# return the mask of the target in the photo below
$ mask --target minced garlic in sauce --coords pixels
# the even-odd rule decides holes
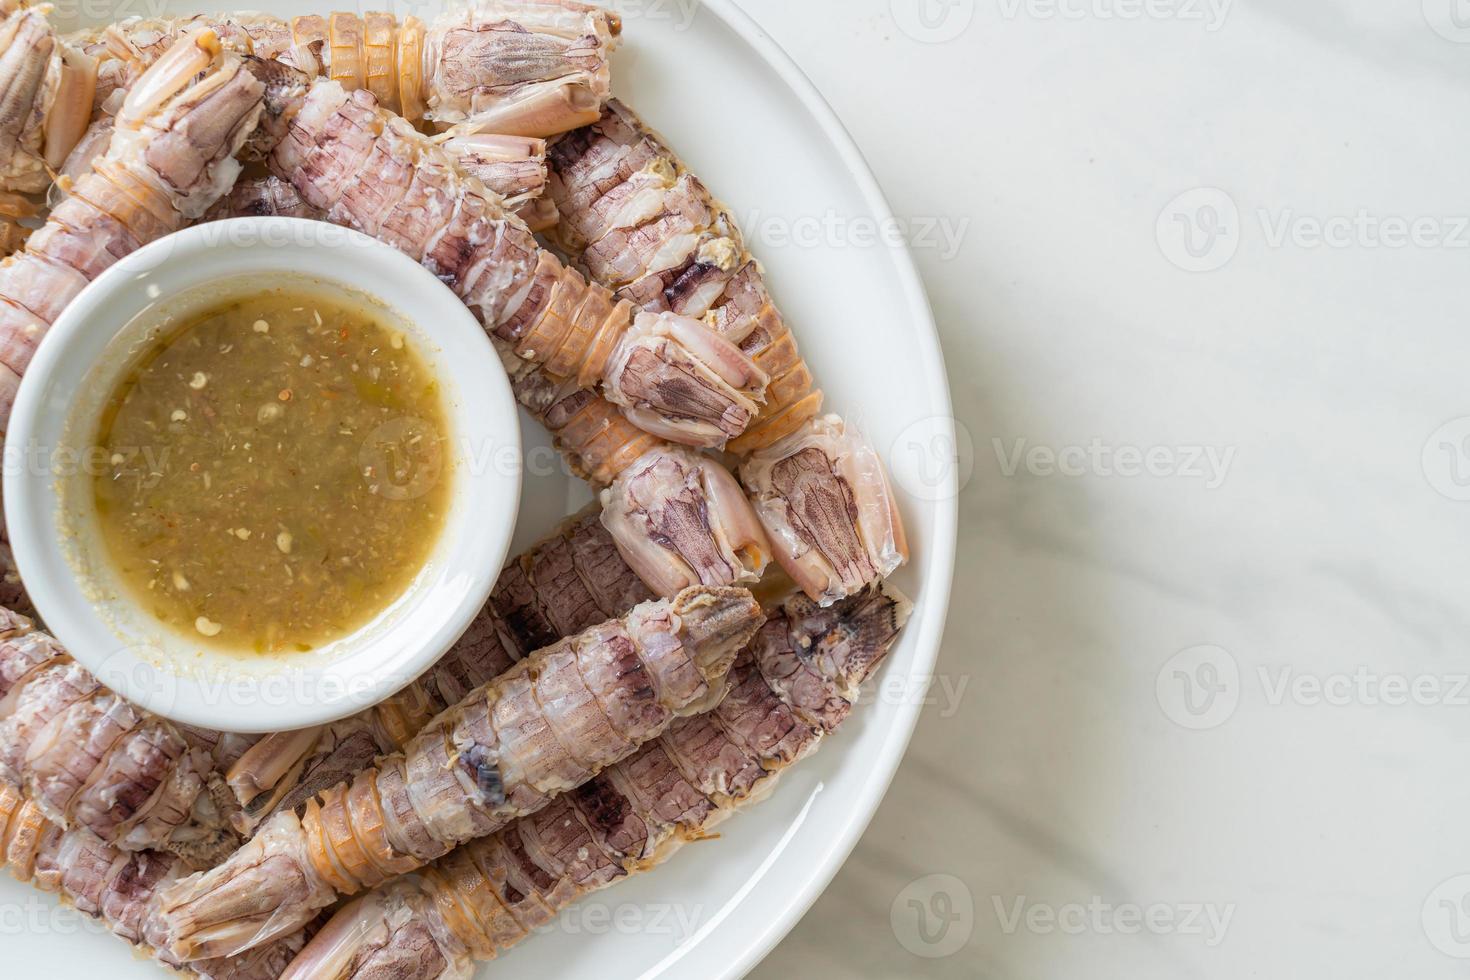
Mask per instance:
[[[447,421],[439,387],[422,357],[371,308],[300,289],[282,289],[235,301],[195,316],[149,351],[107,401],[96,441],[110,463],[94,480],[94,499],[105,542],[123,578],[160,620],[211,647],[259,653],[308,651],[356,630],[404,593],[437,543],[451,498]]]

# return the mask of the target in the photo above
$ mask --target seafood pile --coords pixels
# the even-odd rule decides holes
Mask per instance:
[[[597,501],[505,567],[481,616],[438,665],[390,700],[329,726],[256,738],[193,730],[151,717],[105,689],[25,615],[25,596],[11,576],[0,612],[0,860],[16,878],[58,894],[164,965],[203,977],[459,979],[590,891],[652,869],[769,790],[777,777],[839,728],[895,643],[911,606],[887,579],[909,558],[901,515],[882,460],[854,425],[831,411],[730,212],[628,105],[612,98],[611,55],[623,28],[616,15],[572,0],[459,0],[431,22],[371,13],[277,19],[257,14],[128,21],[68,36],[56,31],[43,4],[0,0],[0,248],[0,433],[31,357],[48,328],[89,282],[142,246],[199,221],[279,214],[345,225],[395,247],[434,273],[472,312],[496,345],[520,405],[548,429],[571,470],[591,485]]]

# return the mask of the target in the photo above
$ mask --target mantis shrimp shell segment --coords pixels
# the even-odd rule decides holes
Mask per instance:
[[[495,340],[519,403],[553,433],[557,447],[573,472],[602,492],[604,522],[624,557],[657,594],[668,596],[690,585],[733,585],[754,582],[765,572],[772,550],[755,512],[728,472],[713,460],[672,445],[637,427],[610,402],[571,379],[556,379],[542,366],[516,356],[507,343]],[[292,185],[275,176],[242,182],[218,215],[261,212],[326,217],[302,199]],[[444,147],[460,163],[460,140],[450,140]]]
[[[200,961],[187,967],[165,955],[160,946],[155,902],[158,890],[190,870],[176,856],[152,851],[124,852],[85,830],[65,831],[49,821],[41,810],[12,786],[0,782],[0,862],[15,879],[61,897],[81,913],[103,923],[109,931],[169,966],[208,980],[275,980],[309,939],[305,931],[235,960]]]
[[[765,377],[738,349],[696,321],[671,315],[639,314],[541,249],[525,224],[506,212],[498,197],[457,167],[453,156],[383,109],[364,91],[349,93],[336,84],[317,82],[271,159],[272,172],[293,184],[308,204],[323,211],[329,220],[353,227],[393,245],[436,273],[476,313],[488,331],[522,358],[544,366],[552,377],[574,379],[581,388],[597,385],[639,426],[686,444],[718,447],[744,430],[764,396]]]
[[[368,767],[376,756],[399,751],[435,716],[506,671],[534,651],[625,613],[653,596],[622,559],[594,512],[574,517],[552,535],[505,565],[491,599],[459,642],[440,662],[394,697],[366,711],[320,730],[267,736],[245,753],[229,772],[229,782],[243,808],[241,831],[249,830],[276,811],[296,809],[318,793]]]
[[[518,402],[550,430],[572,469],[601,490],[602,519],[623,557],[656,594],[670,595],[687,586],[742,584],[760,579],[772,550],[758,519],[729,472],[712,458],[668,444],[631,425],[609,402],[571,382],[558,383],[543,371],[504,355]]]
[[[551,194],[563,219],[553,235],[593,279],[648,312],[698,318],[750,356],[769,379],[766,403],[744,434],[730,441],[729,450],[743,459],[741,478],[761,517],[782,567],[807,594],[826,603],[835,601],[887,576],[908,559],[907,543],[897,505],[881,460],[853,425],[836,416],[820,416],[823,398],[788,326],[770,298],[759,263],[748,253],[733,218],[692,172],[627,107],[613,99],[597,124],[564,136],[551,147]]]
[[[8,416],[16,388],[42,334],[83,287],[118,260],[194,220],[231,188],[242,167],[234,157],[263,118],[268,86],[251,69],[266,67],[223,51],[216,37],[207,31],[182,40],[136,82],[122,108],[107,151],[54,210],[43,227],[30,238],[22,252],[0,264],[0,417]]]
[[[228,828],[229,815],[219,804],[211,779],[248,746],[242,739],[181,728],[132,708],[74,662],[51,636],[34,629],[28,620],[4,609],[0,642],[0,780],[24,791],[48,820],[65,829],[83,829],[124,850],[166,849],[201,866],[235,846],[237,839]]]
[[[60,41],[41,8],[18,0],[0,0],[0,113],[0,190],[31,194],[45,190],[51,182],[51,171],[57,169],[85,130],[91,117],[97,74],[97,61]]]
[[[467,844],[415,876],[381,887],[338,912],[294,962],[282,980],[355,980],[391,975],[400,980],[463,980],[473,974],[473,960],[490,958],[553,922],[563,908],[591,892],[663,862],[686,842],[708,839],[710,831],[739,808],[762,797],[783,771],[809,754],[847,719],[861,684],[883,661],[911,610],[908,601],[886,585],[877,585],[825,609],[802,597],[790,601],[771,616],[731,670],[731,695],[710,713],[679,720],[659,738],[588,783],[490,837]]]
[[[605,10],[567,0],[458,0],[429,26],[414,16],[397,19],[389,13],[306,15],[285,20],[260,14],[164,19],[129,18],[106,29],[103,38],[109,52],[125,62],[149,64],[179,36],[208,27],[235,49],[286,64],[313,78],[325,78],[349,88],[370,91],[380,103],[415,123],[425,120],[442,128],[473,121],[478,129],[506,136],[552,136],[595,121],[610,93],[609,55],[622,28],[619,18]],[[95,38],[91,31],[71,39],[80,47]]]
[[[278,812],[249,844],[212,871],[183,880],[161,897],[171,953],[185,960],[237,955],[296,930],[336,899],[416,869],[468,841],[494,833],[512,819],[534,812],[661,734],[677,718],[705,710],[725,693],[725,681],[736,653],[755,633],[764,617],[749,593],[738,589],[689,589],[673,599],[639,605],[623,620],[610,621],[535,654],[445,712],[398,753],[308,803],[303,817]]]

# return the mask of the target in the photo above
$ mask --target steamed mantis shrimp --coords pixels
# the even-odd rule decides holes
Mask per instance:
[[[170,968],[182,970],[206,980],[276,980],[310,937],[305,930],[239,958],[207,960],[187,965],[169,956],[162,946],[156,912],[158,891],[189,872],[190,868],[175,855],[156,851],[123,851],[84,829],[65,830],[47,818],[42,809],[12,786],[0,782],[0,863],[19,881],[60,896],[82,913],[101,921],[109,931]]]
[[[564,136],[552,145],[550,192],[562,219],[551,235],[590,277],[647,311],[697,317],[747,353],[770,378],[767,399],[757,419],[728,448],[741,459],[740,477],[762,520],[778,561],[797,584],[818,601],[833,602],[889,575],[906,560],[908,544],[883,462],[857,429],[838,416],[821,414],[823,398],[790,330],[768,294],[760,264],[748,253],[732,215],[662,141],[622,103],[612,99],[598,123]]]
[[[255,131],[272,126],[279,96],[294,83],[276,63],[243,58],[221,50],[217,40],[206,31],[177,45],[133,86],[121,110],[108,149],[18,254],[0,265],[0,417],[8,417],[21,376],[45,330],[89,282],[120,259],[197,219],[232,187],[242,168],[236,156]]]
[[[636,424],[676,442],[717,448],[744,430],[764,396],[764,375],[737,349],[696,321],[673,316],[635,316],[630,304],[616,302],[539,247],[530,230],[485,185],[444,164],[448,153],[419,134],[400,117],[392,117],[391,132],[375,133],[363,127],[379,124],[386,115],[366,88],[349,93],[335,82],[319,80],[305,100],[289,107],[311,122],[293,127],[272,153],[273,166],[306,180],[297,186],[308,205],[330,213],[338,205],[374,211],[364,229],[397,245],[432,269],[478,313],[488,329],[514,347],[518,355],[587,386],[596,385]],[[46,297],[0,292],[14,310],[19,329],[0,323],[0,331],[16,334],[0,351],[0,360],[17,379],[39,335],[79,287]],[[349,128],[331,138],[348,155],[334,159],[312,138],[312,128],[342,122]],[[261,148],[275,142],[267,132],[259,141]]]
[[[84,830],[125,851],[160,850],[184,857],[199,868],[227,851],[238,841],[230,827],[228,792],[214,774],[223,771],[245,748],[249,741],[176,726],[133,708],[69,658],[56,641],[11,610],[0,610],[0,781],[24,791],[48,820],[65,829]]]
[[[42,810],[13,787],[0,782],[0,862],[18,882],[31,883],[44,892],[56,893],[80,912],[101,921],[114,934],[167,967],[183,970],[204,980],[276,980],[310,937],[306,930],[234,959],[203,959],[190,965],[172,958],[161,948],[157,923],[157,892],[191,871],[177,856],[157,851],[122,851],[88,830],[65,830],[48,820]]]
[[[95,117],[110,114],[115,95],[180,37],[206,28],[227,46],[293,67],[311,78],[326,76],[350,88],[365,88],[406,117],[443,129],[471,122],[483,133],[540,137],[558,134],[595,120],[610,92],[608,56],[622,28],[615,14],[570,0],[461,0],[428,25],[413,16],[400,21],[388,13],[309,15],[285,20],[258,14],[164,19],[129,18],[112,26],[60,36],[46,15],[50,7],[27,0],[0,0],[0,107],[0,190],[21,195],[44,191]]]
[[[765,376],[743,353],[699,322],[674,315],[640,314],[561,264],[481,183],[466,176],[450,153],[380,106],[366,90],[350,92],[331,82],[317,82],[269,159],[272,172],[292,182],[305,201],[334,221],[351,226],[396,247],[434,272],[470,307],[494,338],[555,377],[574,379],[581,387],[598,387],[637,426],[674,442],[716,448],[745,430],[764,396]]]
[[[350,93],[328,83],[317,83],[269,163],[276,178],[290,183],[316,214],[380,238],[436,270],[489,327],[505,361],[520,401],[551,429],[574,468],[604,493],[604,521],[624,556],[655,593],[667,596],[688,585],[739,584],[759,579],[771,550],[754,512],[730,473],[714,459],[686,451],[657,436],[668,432],[645,407],[615,406],[589,389],[590,377],[575,366],[604,359],[577,354],[577,350],[608,348],[607,330],[631,329],[635,350],[615,356],[617,381],[636,393],[657,391],[683,423],[718,437],[730,432],[695,420],[753,414],[727,397],[731,387],[685,355],[696,348],[727,372],[725,379],[754,377],[732,358],[733,344],[703,345],[700,323],[669,313],[631,316],[631,307],[586,282],[544,250],[532,257],[522,228],[498,218],[499,207],[460,166],[460,147],[430,143],[362,92]],[[466,259],[464,238],[484,242]],[[435,213],[454,217],[442,234],[429,230],[445,224]],[[481,287],[492,270],[496,279]]]
[[[588,572],[554,550],[507,573],[464,649],[399,697],[330,733],[289,733],[231,767],[231,786],[250,803],[243,825],[274,812],[262,835],[222,868],[171,886],[147,941],[198,969],[223,952],[265,953],[325,904],[439,856],[420,879],[380,887],[341,914],[292,966],[291,977],[368,976],[389,964],[413,978],[468,976],[469,963],[517,940],[563,902],[660,861],[683,840],[694,839],[804,754],[846,717],[856,686],[887,653],[908,606],[879,582],[907,557],[902,527],[878,456],[842,418],[821,415],[821,397],[728,214],[631,113],[588,86],[520,100],[413,103],[414,82],[383,68],[393,25],[369,19],[289,27],[250,17],[215,20],[219,31],[326,81],[282,96],[243,130],[269,160],[274,176],[239,184],[226,196],[218,181],[189,201],[188,212],[286,214],[347,223],[393,243],[438,273],[482,319],[506,359],[519,400],[551,428],[574,467],[603,491],[603,519],[623,557],[597,543],[618,594],[584,596]],[[408,736],[486,677],[516,673],[528,647],[587,626],[651,594],[758,579],[772,547],[784,568],[824,608],[796,599],[770,622],[724,677],[705,676],[706,691],[631,757],[601,746],[595,763],[544,771],[558,791],[610,765],[583,788],[556,796],[529,778],[518,801],[500,766],[489,788],[482,768],[453,787],[426,774],[480,718],[463,704],[411,742]],[[132,23],[101,42],[147,64],[184,26]],[[583,129],[556,143],[547,198],[544,143],[500,131],[516,113]],[[556,238],[587,278],[538,248],[528,232],[551,228],[561,208],[568,219]],[[664,441],[736,451],[744,490],[718,462]],[[387,110],[459,128],[435,143]],[[562,542],[599,536],[595,518],[584,516]],[[381,769],[365,769],[372,755],[406,746]],[[473,695],[493,702],[504,675]],[[397,786],[407,804],[395,812],[385,797]],[[618,827],[595,823],[614,811],[624,816]],[[728,685],[730,699],[701,715]],[[210,71],[229,60],[212,51]]]
[[[802,596],[778,608],[735,663],[728,697],[709,713],[680,720],[657,740],[576,790],[495,835],[461,847],[420,874],[384,885],[339,911],[296,958],[282,980],[349,980],[391,975],[400,980],[469,980],[475,959],[489,959],[553,921],[559,910],[593,891],[659,865],[687,842],[705,839],[722,820],[767,793],[782,772],[814,751],[848,717],[862,683],[881,664],[910,612],[907,600],[886,585],[876,585],[824,609]]]
[[[109,151],[16,258],[0,268],[0,315],[8,341],[3,358],[22,367],[47,312],[56,311],[107,265],[198,216],[231,186],[241,167],[234,157],[250,133],[268,122],[276,69],[224,52],[207,32],[179,45],[138,81],[124,106]],[[166,849],[201,863],[235,841],[214,782],[219,740],[155,719],[129,706],[71,660],[55,641],[7,612],[0,667],[0,778],[27,791],[47,816],[65,829],[84,828],[125,850]],[[13,366],[1,380],[12,397],[18,372]]]
[[[452,138],[443,144],[466,174],[481,181],[486,188],[502,198],[505,207],[523,221],[532,232],[543,231],[555,224],[559,217],[545,190],[547,175],[545,140],[536,138],[476,134]],[[248,216],[282,216],[325,221],[326,214],[308,204],[289,183],[273,176],[241,179],[228,196],[206,215],[206,220]]]
[[[315,795],[367,767],[375,757],[399,751],[434,717],[536,650],[627,613],[639,603],[656,598],[622,560],[593,512],[572,518],[550,536],[505,565],[489,602],[454,648],[422,677],[388,700],[354,716],[313,731],[268,736],[255,743],[228,771],[227,780],[242,806],[240,831],[248,833],[276,811],[297,809]]]
[[[735,655],[755,634],[763,619],[759,606],[745,590],[693,588],[672,599],[641,604],[623,619],[610,621],[532,655],[439,716],[404,749],[308,802],[303,816],[279,811],[248,843],[216,869],[184,879],[161,894],[161,912],[171,954],[185,961],[237,955],[294,932],[341,895],[350,895],[426,865],[467,841],[490,835],[514,819],[533,813],[663,733],[676,719],[703,711],[721,699]]]

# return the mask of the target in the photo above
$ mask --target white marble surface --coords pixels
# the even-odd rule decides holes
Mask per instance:
[[[975,444],[963,500],[961,558],[941,671],[958,698],[929,708],[886,803],[838,880],[756,976],[1076,978],[1463,976],[1470,937],[1470,784],[1464,779],[1470,735],[1463,585],[1470,577],[1470,551],[1460,546],[1470,509],[1470,420],[1467,384],[1470,235],[1470,5],[1453,0],[1215,0],[742,0],[817,82],[865,149],[898,214],[961,234],[956,252],[924,241],[916,251],[942,328],[959,418]],[[927,943],[910,899],[927,911]]]

